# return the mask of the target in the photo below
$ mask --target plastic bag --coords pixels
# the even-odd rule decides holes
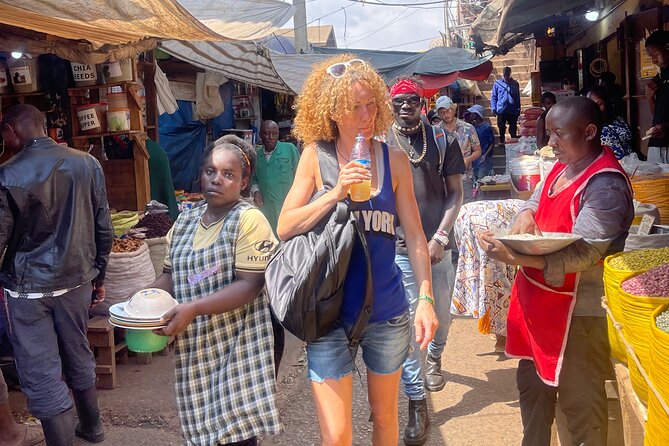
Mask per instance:
[[[635,176],[658,175],[663,173],[662,168],[658,164],[650,162],[646,162],[639,160],[637,153],[631,153],[620,160],[620,163],[623,168],[630,177]]]
[[[165,213],[169,212],[168,206],[155,200],[151,200],[146,206],[145,214],[154,214]]]

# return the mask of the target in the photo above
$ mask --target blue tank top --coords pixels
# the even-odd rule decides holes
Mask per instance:
[[[380,192],[366,202],[352,203],[351,208],[356,213],[365,232],[370,254],[373,284],[374,300],[370,322],[386,321],[400,315],[407,310],[408,304],[403,286],[401,272],[395,262],[395,235],[398,221],[395,197],[393,189],[388,148],[386,144],[382,144],[383,152],[383,180]],[[354,323],[363,305],[367,278],[365,255],[360,242],[356,240],[344,286],[344,295],[340,318],[347,324]]]

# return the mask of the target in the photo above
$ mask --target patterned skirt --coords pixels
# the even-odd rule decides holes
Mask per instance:
[[[454,231],[459,253],[459,257],[451,309],[451,314],[471,316],[479,320],[479,331],[485,334],[490,333],[506,336],[506,321],[511,290],[516,268],[491,259],[478,243],[476,235],[479,231],[490,230],[502,230],[508,228],[512,219],[525,202],[521,200],[491,200],[468,203],[462,206],[454,227]]]

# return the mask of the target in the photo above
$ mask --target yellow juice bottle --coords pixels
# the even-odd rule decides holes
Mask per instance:
[[[368,171],[371,170],[371,160],[370,151],[361,132],[360,131],[356,137],[354,148],[351,153],[352,157],[352,160],[363,165]],[[352,185],[349,190],[349,194],[352,201],[361,202],[368,201],[371,196],[371,179]]]

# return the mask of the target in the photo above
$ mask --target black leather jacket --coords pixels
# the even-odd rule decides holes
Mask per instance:
[[[0,274],[0,284],[5,288],[19,292],[47,292],[75,287],[94,280],[102,284],[113,237],[113,231],[107,198],[103,171],[97,160],[86,153],[56,144],[53,140],[45,136],[29,141],[20,152],[0,167],[0,253],[7,247]]]

